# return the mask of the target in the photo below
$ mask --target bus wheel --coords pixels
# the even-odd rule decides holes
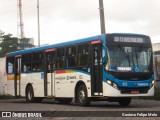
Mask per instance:
[[[126,107],[130,105],[131,101],[132,98],[130,97],[125,97],[127,98],[122,98],[119,100],[119,104],[124,107]]]
[[[33,88],[30,84],[28,87],[27,85],[26,96],[26,101],[30,103],[34,102],[34,93]]]
[[[61,104],[70,104],[72,102],[72,98],[57,98],[56,100]]]
[[[90,105],[91,101],[91,100],[87,95],[87,90],[85,85],[80,85],[78,88],[77,96],[78,102],[80,105],[85,107]]]

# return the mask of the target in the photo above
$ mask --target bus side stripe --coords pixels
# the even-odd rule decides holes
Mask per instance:
[[[90,73],[89,72],[85,72],[80,70],[58,70],[54,73],[58,74],[71,73],[79,72],[82,73],[90,75]]]

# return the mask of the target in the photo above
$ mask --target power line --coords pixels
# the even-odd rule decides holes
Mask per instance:
[[[42,4],[44,3],[40,4],[42,6],[40,6],[42,10],[45,8],[53,8],[53,6],[61,5],[62,2],[63,4],[63,0],[55,1],[53,3],[53,0],[49,0],[45,1],[45,4]],[[37,7],[36,3],[32,3],[27,1],[24,1],[23,4],[23,9],[22,7],[23,12],[26,12],[31,13],[29,12],[35,10],[36,12],[36,5]],[[13,14],[14,14],[13,11],[18,11],[16,10],[17,8],[10,5],[8,5],[4,7],[0,7],[0,15]]]

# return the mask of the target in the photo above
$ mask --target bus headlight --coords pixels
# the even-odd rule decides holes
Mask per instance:
[[[155,80],[153,80],[150,85],[150,89],[154,86],[155,82]]]
[[[110,85],[113,83],[109,80],[105,81]]]
[[[107,85],[108,84],[116,89],[118,89],[117,84],[109,80],[106,80]]]

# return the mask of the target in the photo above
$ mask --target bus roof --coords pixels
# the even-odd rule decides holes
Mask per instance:
[[[71,41],[55,44],[49,45],[37,47],[23,50],[18,51],[14,52],[7,53],[6,56],[9,56],[7,57],[12,56],[18,55],[25,54],[33,52],[41,51],[52,48],[60,47],[70,45],[84,42],[88,42],[89,41],[101,39],[101,41],[104,37],[105,39],[105,34],[103,34],[101,35],[96,36],[80,39]]]
[[[145,36],[147,35],[140,34],[126,33],[109,33],[107,34],[103,34],[99,35],[86,38],[75,40],[61,43],[49,45],[37,47],[23,50],[18,51],[14,52],[7,53],[6,56],[12,56],[24,54],[30,53],[34,52],[41,51],[52,48],[60,47],[70,45],[79,43],[86,42],[94,40],[100,40],[98,39],[105,40],[105,37],[111,35],[132,35],[141,36]]]

